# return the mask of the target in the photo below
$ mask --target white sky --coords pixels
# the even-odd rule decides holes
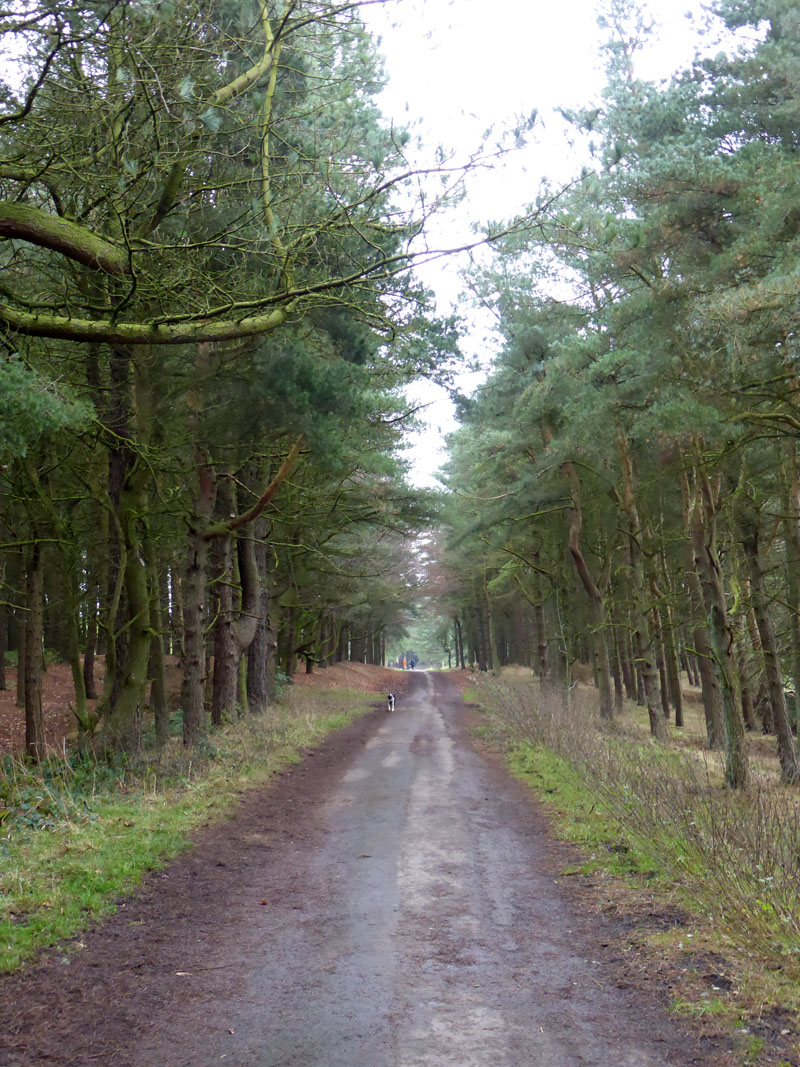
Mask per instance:
[[[473,182],[467,197],[442,224],[434,239],[451,246],[468,236],[470,223],[511,218],[534,197],[541,176],[562,180],[574,175],[581,165],[566,143],[563,125],[554,108],[589,105],[603,87],[602,58],[598,50],[603,36],[596,23],[597,0],[394,0],[362,9],[379,36],[390,81],[379,102],[386,116],[418,133],[428,150],[440,143],[465,155],[477,146],[489,126],[512,126],[514,117],[537,109],[542,118],[536,142]],[[640,74],[658,81],[689,62],[695,49],[704,5],[700,0],[649,0],[648,8],[660,26],[651,49],[642,54]],[[431,400],[426,417],[431,428],[420,436],[410,453],[413,462],[412,481],[419,485],[436,485],[435,472],[445,459],[443,435],[455,427],[450,402],[427,385],[411,390],[411,398]],[[456,306],[463,313],[469,309],[457,272],[465,266],[464,259],[433,264],[419,271],[425,283],[436,292],[441,312]],[[487,320],[470,312],[474,324],[465,343],[466,355],[488,361],[492,346]]]

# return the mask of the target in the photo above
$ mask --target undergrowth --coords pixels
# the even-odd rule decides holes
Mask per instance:
[[[485,713],[483,731],[504,750],[514,771],[527,780],[553,809],[563,836],[585,846],[582,874],[598,868],[637,876],[658,892],[658,887],[702,926],[704,942],[737,957],[744,972],[763,975],[763,988],[779,994],[787,1008],[798,1009],[797,981],[800,976],[800,801],[796,790],[781,785],[772,774],[762,774],[746,794],[724,788],[720,754],[674,745],[658,745],[645,739],[623,717],[610,728],[598,721],[590,691],[570,696],[541,690],[530,675],[516,674],[482,682],[477,698]]]
[[[188,845],[188,831],[212,817],[222,815],[245,790],[263,783],[279,768],[300,758],[300,751],[370,709],[371,697],[347,691],[293,690],[262,716],[250,716],[229,724],[200,745],[187,750],[176,737],[159,752],[146,753],[139,761],[82,757],[51,758],[36,769],[18,758],[6,757],[0,762],[0,971],[13,971],[45,947],[79,933],[99,916],[113,909],[117,898],[133,889],[147,871],[159,868]]]

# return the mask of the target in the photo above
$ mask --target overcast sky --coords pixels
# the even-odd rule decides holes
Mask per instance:
[[[488,126],[512,126],[514,118],[537,109],[540,117],[538,133],[529,149],[512,155],[472,184],[467,201],[449,218],[442,221],[436,239],[455,244],[474,222],[512,217],[534,197],[540,178],[567,179],[580,167],[580,160],[570,153],[556,108],[589,105],[603,87],[602,35],[596,24],[598,0],[392,0],[363,9],[369,23],[379,35],[390,81],[379,102],[386,117],[412,127],[430,149],[438,143],[465,155],[475,148]],[[640,76],[659,80],[688,63],[694,52],[702,23],[701,0],[649,0],[648,7],[659,26],[652,45],[641,57]],[[454,428],[450,404],[427,389],[413,390],[414,397],[432,401],[427,415],[433,429],[422,435],[412,451],[414,483],[435,485],[435,472],[444,458],[442,433]],[[459,298],[461,261],[428,266],[422,273],[425,283],[436,291],[442,312],[455,304],[462,313],[469,309]],[[492,343],[478,317],[466,345],[467,355],[487,358]]]

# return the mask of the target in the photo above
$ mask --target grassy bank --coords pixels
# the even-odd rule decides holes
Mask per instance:
[[[12,757],[0,762],[0,971],[12,971],[33,957],[38,950],[78,934],[115,906],[116,899],[132,890],[146,872],[158,868],[188,846],[191,829],[225,813],[245,790],[264,784],[277,769],[298,759],[301,751],[370,709],[375,697],[347,690],[289,690],[285,700],[261,716],[252,716],[223,727],[210,742],[186,752],[177,738],[161,752],[132,765],[85,760],[53,760],[34,770]]]
[[[639,709],[628,708],[611,730],[602,728],[594,713],[594,692],[577,690],[570,700],[540,690],[529,672],[510,670],[497,679],[481,678],[468,696],[484,710],[481,730],[485,738],[504,751],[510,766],[544,801],[559,835],[581,846],[580,859],[564,874],[586,876],[600,904],[622,915],[633,930],[630,942],[670,966],[671,979],[678,987],[671,1005],[676,1012],[718,1019],[729,1026],[744,1063],[796,1063],[800,978],[800,794],[779,783],[774,756],[753,738],[754,787],[745,796],[724,788],[720,755],[706,751],[691,729],[676,732],[666,747],[650,742]],[[775,1050],[776,1044],[790,1054],[783,1059]]]

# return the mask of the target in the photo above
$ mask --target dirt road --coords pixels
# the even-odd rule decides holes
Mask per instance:
[[[0,1037],[0,1062],[15,1067],[34,1064],[187,1067],[500,1067],[648,1067],[718,1063],[678,1031],[676,1023],[636,993],[622,992],[596,961],[598,941],[608,933],[576,915],[559,884],[557,859],[525,789],[472,749],[464,734],[462,701],[444,677],[417,672],[393,715],[377,711],[333,739],[263,793],[247,798],[232,822],[203,831],[194,850],[152,879],[139,895],[93,934],[76,957],[57,957],[0,987],[1,1002],[11,1006],[11,1037]]]

